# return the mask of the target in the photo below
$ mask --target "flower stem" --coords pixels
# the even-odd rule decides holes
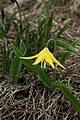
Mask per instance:
[[[50,38],[46,44],[46,47],[48,47],[49,43],[54,40],[51,39]]]

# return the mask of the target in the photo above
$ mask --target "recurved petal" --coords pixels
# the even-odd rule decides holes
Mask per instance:
[[[51,59],[53,59],[53,55],[48,49],[47,52],[48,56],[49,55]]]
[[[52,60],[48,55],[47,57],[46,55],[45,60],[49,65],[51,65],[53,69],[55,68]]]
[[[37,57],[38,57],[39,54],[36,54],[36,55],[29,57],[19,57],[22,59],[33,59]]]
[[[53,59],[53,63],[54,62],[60,66],[61,67],[65,69],[66,69],[62,64],[57,61],[59,60],[55,60],[57,59],[53,56],[52,61]]]
[[[66,69],[62,64],[57,61],[59,60],[56,60],[56,59],[50,51],[48,49],[48,53],[53,62],[54,62],[60,66],[61,67],[65,69]]]

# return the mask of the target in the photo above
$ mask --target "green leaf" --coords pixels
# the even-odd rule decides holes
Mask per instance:
[[[26,20],[26,25],[25,30],[26,42],[26,47],[27,53],[30,45],[29,40],[30,42],[30,26],[28,20]]]
[[[61,61],[60,61],[63,65],[69,56],[70,56],[71,52],[67,51],[65,51],[62,55]],[[71,46],[76,47],[76,46],[80,41],[80,39],[73,41],[73,44],[72,42]]]
[[[16,45],[12,45],[13,50],[17,57],[15,57],[12,62],[10,67],[10,71],[11,77],[13,83],[16,84],[18,83],[19,75],[21,71],[22,66],[22,62],[21,64],[19,57],[18,59],[18,56],[22,55],[20,56],[24,56],[25,52],[25,45],[23,41],[21,39],[19,51],[15,46]]]
[[[4,40],[3,44],[4,46],[2,52],[2,71],[3,75],[6,74],[7,68],[7,55],[6,48],[6,44]]]
[[[22,56],[24,56],[26,52],[26,48],[24,43],[21,39],[19,51],[20,52]]]
[[[67,99],[73,106],[77,111],[78,112],[80,112],[80,103],[74,95],[67,89],[63,87],[59,87],[63,94]]]
[[[51,15],[47,17],[42,20],[39,21],[38,26],[38,37],[37,48],[38,46],[41,50],[43,47],[46,43],[49,38],[52,27],[52,17],[53,19],[52,15]]]
[[[73,82],[80,84],[80,80],[74,80]]]
[[[73,88],[71,86],[64,83],[62,83],[59,81],[57,81],[57,82],[53,84],[54,88],[56,87],[57,88],[61,90],[63,94],[71,104],[72,106],[73,104],[73,107],[78,111],[76,112],[80,112],[80,103],[76,97],[68,90]]]
[[[9,16],[5,19],[5,23],[8,24],[12,23],[12,21],[13,23],[16,18],[16,14],[17,16],[18,11],[13,12],[10,16]]]
[[[69,85],[61,82],[61,81],[57,81],[52,85],[57,88],[62,87],[70,89],[71,89],[73,88]]]
[[[12,44],[11,46],[12,46],[13,51],[17,57],[22,56],[22,55],[16,47],[16,46]]]
[[[62,35],[69,27],[70,26],[66,25],[57,33],[57,35],[55,36],[60,37],[60,35]]]
[[[10,68],[10,73],[13,84],[17,84],[18,83],[19,75],[21,70],[22,64],[18,58],[16,57],[15,57],[12,62]]]
[[[75,53],[76,55],[80,56],[80,54],[77,49],[76,51],[76,48],[75,48],[69,44],[62,40],[58,38],[57,37],[54,41],[53,39],[53,44],[56,40],[56,45],[60,47],[64,48],[71,52]]]

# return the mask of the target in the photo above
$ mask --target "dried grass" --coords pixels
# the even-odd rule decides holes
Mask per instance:
[[[4,81],[3,81],[0,86],[0,110],[1,120],[79,120],[80,118],[80,117],[76,112],[70,105],[66,100],[62,94],[59,90],[55,90],[54,92],[49,91],[46,87],[43,86],[41,82],[37,79],[35,80],[31,83],[21,84],[17,85],[13,85],[11,84],[9,79],[8,79]]]

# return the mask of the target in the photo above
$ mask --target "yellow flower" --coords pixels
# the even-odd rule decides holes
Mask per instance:
[[[55,63],[59,65],[61,67],[65,69],[65,67],[59,63],[53,55],[46,46],[42,51],[35,55],[30,57],[19,57],[22,59],[32,59],[37,58],[33,64],[34,65],[36,65],[40,63],[40,62],[43,63],[44,63],[44,69],[46,65],[46,61],[49,65],[51,65],[53,69],[55,68],[53,63]]]

